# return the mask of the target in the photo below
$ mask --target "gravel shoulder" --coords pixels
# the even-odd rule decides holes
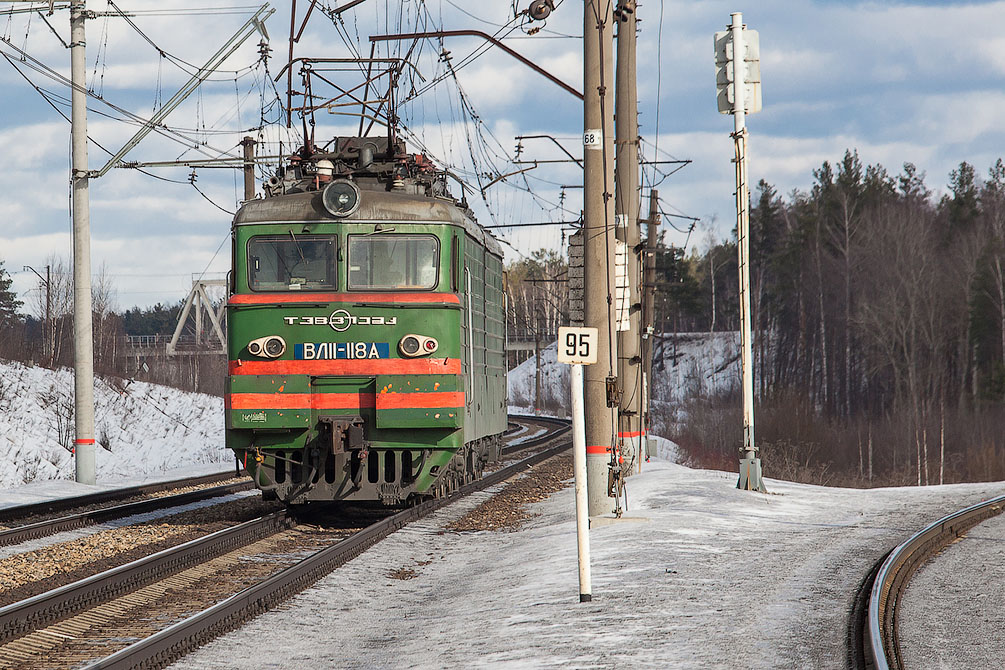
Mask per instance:
[[[0,606],[10,604],[154,553],[259,516],[279,508],[276,503],[263,503],[258,495],[241,495],[236,499],[218,504],[208,501],[196,504],[198,508],[171,515],[161,515],[149,521],[109,528],[105,525],[63,533],[53,537],[4,548],[8,554],[0,560]],[[36,548],[24,551],[25,544]],[[58,541],[67,535],[70,539]]]

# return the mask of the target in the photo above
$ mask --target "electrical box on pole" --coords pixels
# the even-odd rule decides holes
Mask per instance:
[[[732,114],[734,109],[735,87],[733,62],[735,57],[732,31],[715,32],[715,50],[717,101],[718,111],[723,114]],[[759,57],[759,36],[757,32],[744,27],[742,31],[743,39],[742,51],[743,99],[746,114],[754,113],[761,110],[761,83]]]

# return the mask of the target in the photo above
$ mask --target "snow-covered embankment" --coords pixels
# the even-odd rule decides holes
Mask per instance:
[[[140,478],[194,465],[220,463],[223,469],[233,458],[224,448],[224,412],[222,399],[143,382],[95,379],[95,391],[96,464],[98,480],[114,478]],[[74,478],[74,460],[70,449],[73,439],[73,375],[68,369],[51,370],[0,360],[0,488],[9,488],[35,481]]]

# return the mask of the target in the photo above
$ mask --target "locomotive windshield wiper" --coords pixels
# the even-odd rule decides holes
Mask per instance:
[[[293,230],[289,230],[290,234],[295,244],[302,263],[306,266],[310,264],[308,262],[305,258],[303,252],[295,235]]]
[[[395,228],[376,228],[371,232],[363,234],[363,236],[370,236],[379,234],[384,233],[388,233],[395,232]]]

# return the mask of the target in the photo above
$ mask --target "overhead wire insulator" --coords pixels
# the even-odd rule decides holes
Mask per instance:
[[[555,8],[553,0],[533,0],[530,4],[527,11],[528,16],[534,20],[545,20]]]

